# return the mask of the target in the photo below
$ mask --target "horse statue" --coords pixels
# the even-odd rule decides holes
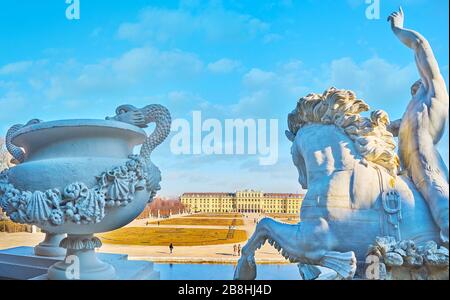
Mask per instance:
[[[412,241],[417,245],[433,243],[435,248],[440,242],[440,232],[433,219],[427,204],[408,176],[404,174],[397,175],[399,161],[395,151],[393,135],[388,131],[389,119],[386,113],[382,111],[371,112],[370,118],[361,117],[360,113],[369,109],[368,105],[351,91],[331,88],[321,94],[311,94],[299,100],[296,108],[289,116],[289,130],[286,134],[293,143],[291,150],[293,161],[299,172],[299,183],[307,191],[301,207],[300,223],[294,225],[281,223],[269,218],[261,219],[254,233],[242,250],[242,255],[235,270],[235,279],[251,280],[256,278],[255,252],[267,241],[281,252],[282,256],[292,262],[299,263],[302,276],[317,278],[320,273],[317,265],[334,270],[339,278],[351,279],[355,274],[358,261],[365,261],[369,249],[378,237],[393,237],[398,241]],[[448,250],[446,261],[448,267]]]
[[[298,263],[302,279],[321,279],[322,267],[331,269],[335,275],[323,278],[352,279],[357,271],[365,268],[365,272],[358,272],[359,277],[369,279],[448,279],[449,254],[448,249],[448,224],[449,216],[448,171],[435,146],[442,136],[448,114],[448,93],[431,48],[426,40],[417,32],[403,28],[404,15],[402,8],[388,17],[392,30],[399,40],[413,50],[421,79],[411,87],[412,99],[402,119],[391,123],[387,113],[381,110],[373,111],[368,118],[360,114],[369,111],[369,106],[351,91],[331,88],[320,94],[310,94],[300,99],[294,111],[289,114],[287,137],[292,142],[291,153],[299,174],[298,181],[307,192],[302,203],[299,223],[294,225],[281,223],[269,218],[262,219],[242,251],[233,278],[249,280],[256,278],[255,252],[267,241],[292,263]],[[399,138],[399,157],[396,152],[395,136]]]

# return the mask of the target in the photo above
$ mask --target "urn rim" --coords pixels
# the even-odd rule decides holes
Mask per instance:
[[[38,131],[55,129],[68,128],[86,128],[88,127],[93,128],[98,127],[100,130],[101,128],[108,129],[115,129],[123,131],[128,133],[132,136],[135,136],[135,139],[143,142],[146,136],[146,132],[142,129],[138,127],[131,124],[126,123],[113,120],[89,119],[67,119],[65,120],[61,120],[47,121],[29,125],[24,127],[17,131],[11,141],[15,145],[21,146],[21,141],[25,135],[38,132]]]

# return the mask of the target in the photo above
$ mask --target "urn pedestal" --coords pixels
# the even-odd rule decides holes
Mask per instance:
[[[66,254],[66,250],[60,246],[61,241],[65,238],[65,234],[56,234],[48,232],[47,233],[46,231],[44,240],[40,243],[34,247],[34,251],[35,255],[39,256],[50,257],[64,257]]]
[[[67,250],[67,254],[64,260],[55,264],[48,269],[48,278],[55,280],[73,279],[90,280],[108,280],[117,279],[116,269],[111,265],[102,261],[96,256],[95,249],[101,247],[101,241],[92,235],[70,235],[61,242],[61,246]]]
[[[49,280],[48,273],[49,268],[56,264],[65,260],[65,257],[47,257],[35,255],[33,247],[28,247],[23,246],[8,249],[0,250],[0,279],[21,280]],[[150,261],[134,260],[129,260],[128,255],[124,254],[118,254],[97,252],[96,257],[100,260],[112,266],[116,272],[116,277],[113,279],[122,280],[156,280],[160,279],[159,271],[155,270],[154,264]],[[71,272],[68,278],[63,279],[75,278],[75,272]]]

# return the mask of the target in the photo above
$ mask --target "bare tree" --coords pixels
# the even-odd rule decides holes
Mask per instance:
[[[11,156],[7,150],[5,146],[5,142],[4,139],[0,138],[0,171],[13,166],[13,165],[11,162],[12,157]]]
[[[0,138],[0,171],[10,167],[11,166],[10,159],[11,161],[11,157],[8,151],[6,150],[5,143],[4,139]],[[0,210],[0,220],[4,221],[2,222],[3,232],[5,232],[6,228],[6,219],[3,213],[1,207]]]

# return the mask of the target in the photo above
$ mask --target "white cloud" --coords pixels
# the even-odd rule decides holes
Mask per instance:
[[[26,103],[26,99],[21,93],[11,90],[5,94],[0,96],[0,122],[3,123],[7,121],[25,107]]]
[[[263,21],[250,15],[240,14],[236,12],[228,10],[216,5],[209,4],[193,13],[190,6],[183,5],[179,8],[174,10],[157,8],[150,7],[142,10],[136,22],[129,22],[121,24],[118,29],[117,34],[120,39],[124,39],[136,41],[150,41],[163,43],[177,39],[190,39],[196,36],[200,36],[209,40],[219,41],[228,40],[240,40],[255,36],[268,30],[270,26]]]
[[[202,70],[203,64],[201,60],[197,58],[197,56],[191,53],[187,53],[179,50],[161,51],[155,48],[147,47],[142,48],[136,48],[129,51],[124,54],[118,59],[112,61],[112,68],[119,74],[123,74],[127,77],[136,78],[134,77],[144,75],[144,73],[152,73],[161,77],[176,73],[180,73],[184,74],[189,73],[196,73]]]
[[[244,88],[242,96],[233,107],[235,112],[250,114],[257,111],[262,114],[286,113],[293,109],[297,100],[310,92],[319,93],[332,86],[343,89],[349,89],[355,91],[358,97],[362,98],[370,105],[372,110],[377,109],[385,109],[393,119],[400,118],[404,111],[410,99],[410,87],[419,77],[414,63],[402,66],[396,65],[378,57],[373,57],[361,62],[355,62],[352,58],[343,58],[334,60],[317,68],[306,67],[303,62],[295,59],[279,64],[272,70],[265,70],[257,68],[253,68],[243,75],[242,81]]]
[[[103,30],[101,27],[96,27],[90,34],[90,36],[91,38],[95,38],[101,35],[101,34]]]
[[[350,89],[356,92],[358,97],[363,99],[374,109],[385,109],[393,119],[401,117],[410,99],[410,87],[419,77],[414,63],[403,66],[398,66],[378,57],[374,57],[358,63],[350,58],[343,58],[334,60],[318,68],[307,68],[300,60],[292,60],[280,64],[273,70],[252,69],[243,76],[242,82],[247,91],[236,105],[236,107],[246,106],[246,110],[258,103],[258,110],[272,112],[274,108],[279,109],[285,109],[285,101],[291,101],[292,110],[298,98],[312,92],[319,93],[332,86],[343,89]],[[281,98],[283,105],[278,105]],[[264,105],[269,106],[264,109]]]
[[[21,61],[19,62],[11,63],[3,66],[3,67],[0,68],[0,75],[10,75],[24,72],[26,71],[32,66],[33,62],[31,61]]]
[[[269,44],[273,42],[278,41],[282,39],[282,36],[280,34],[268,33],[270,34],[266,34],[263,38],[263,43],[265,44]]]
[[[164,51],[151,47],[139,47],[130,50],[115,58],[104,59],[98,62],[84,65],[78,62],[68,61],[66,65],[62,65],[58,71],[49,75],[48,84],[46,91],[46,95],[51,99],[67,96],[68,97],[79,97],[89,94],[109,94],[135,86],[141,86],[146,83],[153,82],[164,79],[189,77],[199,73],[203,70],[204,64],[196,55],[178,50],[172,50]]]
[[[347,4],[352,8],[354,9],[355,8],[359,7],[360,5],[365,3],[365,0],[346,0]]]
[[[328,68],[328,77],[326,81],[329,85],[354,90],[360,98],[362,98],[374,109],[384,109],[396,118],[400,117],[410,99],[410,87],[419,77],[414,62],[404,66],[392,64],[381,58],[375,57],[358,64],[349,58],[344,58],[332,61]]]
[[[134,23],[124,23],[120,25],[117,33],[119,38],[133,40],[146,40],[148,39],[160,42],[164,42],[180,34],[189,34],[193,31],[192,17],[188,14],[182,11],[153,8],[147,8],[140,13],[138,22]]]
[[[208,65],[208,70],[214,73],[229,73],[235,70],[240,67],[241,63],[238,61],[225,58],[216,61],[209,64]]]
[[[272,83],[276,78],[277,77],[275,73],[261,70],[262,69],[254,68],[249,71],[249,72],[245,74],[243,78],[243,82],[247,87],[251,87],[255,88],[260,87],[264,87]]]

